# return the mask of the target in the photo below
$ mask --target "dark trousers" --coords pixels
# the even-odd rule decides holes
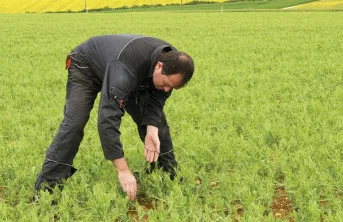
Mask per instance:
[[[64,118],[57,133],[47,151],[45,160],[42,167],[42,170],[38,176],[34,188],[36,190],[42,189],[51,191],[51,188],[61,184],[62,180],[68,178],[74,174],[76,170],[73,166],[73,161],[78,150],[84,135],[84,128],[89,119],[91,110],[92,110],[96,98],[101,89],[101,83],[95,76],[88,67],[78,67],[73,65],[69,68],[68,75],[68,79],[66,89],[66,103],[64,109]],[[168,124],[164,113],[163,112],[161,123],[159,127],[160,153],[157,166],[170,173],[172,179],[175,174],[175,169],[178,165],[173,152],[173,146]],[[144,97],[140,97],[137,105],[135,98],[131,98],[126,102],[125,109],[131,116],[137,125],[139,134],[141,139],[144,143],[147,127],[141,125],[142,117],[139,103],[144,101],[139,101]],[[155,164],[151,164],[151,170],[155,169]]]

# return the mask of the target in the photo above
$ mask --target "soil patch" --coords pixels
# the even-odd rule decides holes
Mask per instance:
[[[241,219],[244,215],[244,211],[243,204],[242,200],[240,200],[236,199],[238,200],[233,200],[231,203],[233,209],[232,212],[232,219],[234,222],[238,222],[242,220]]]
[[[343,192],[336,187],[335,189],[334,187],[334,191],[335,193],[337,198],[343,198]]]
[[[293,210],[291,201],[288,197],[288,193],[285,191],[284,187],[276,187],[274,193],[274,197],[272,201],[272,205],[271,206],[273,214],[275,219],[288,220],[291,222],[295,221],[291,218],[290,214],[291,214]]]
[[[200,178],[196,178],[198,179],[194,179],[196,180],[194,181],[196,185],[198,185],[202,184],[202,180]]]
[[[5,190],[6,188],[2,186],[0,186],[0,199],[5,199]]]
[[[243,218],[244,213],[244,209],[242,208],[237,208],[234,216],[234,222],[238,222],[241,221],[242,216]]]
[[[150,211],[148,210],[154,209],[153,200],[152,200],[145,195],[141,194],[139,194],[136,196],[136,200],[139,206],[142,207],[145,212]],[[149,219],[147,215],[145,215],[141,218],[139,218],[138,211],[135,204],[134,206],[133,204],[129,206],[128,213],[127,213],[130,217],[132,222],[133,221],[138,221],[145,222],[149,221]]]

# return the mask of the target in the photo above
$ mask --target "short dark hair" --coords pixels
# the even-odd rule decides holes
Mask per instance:
[[[159,61],[163,63],[162,72],[162,74],[167,75],[179,74],[179,73],[183,75],[182,83],[181,87],[187,84],[190,79],[191,79],[194,72],[194,63],[193,59],[189,55],[184,52],[180,51],[170,51],[163,54],[159,57]]]

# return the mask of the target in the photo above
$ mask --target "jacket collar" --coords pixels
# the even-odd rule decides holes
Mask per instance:
[[[156,48],[152,54],[151,61],[151,66],[149,72],[148,77],[152,77],[153,75],[154,69],[157,63],[159,57],[162,51],[164,52],[168,52],[173,50],[173,48],[171,46],[167,45],[161,45]]]

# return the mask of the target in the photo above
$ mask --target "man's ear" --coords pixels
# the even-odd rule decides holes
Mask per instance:
[[[158,63],[157,61],[157,65],[160,69],[161,68],[163,67],[163,63],[159,61]]]

